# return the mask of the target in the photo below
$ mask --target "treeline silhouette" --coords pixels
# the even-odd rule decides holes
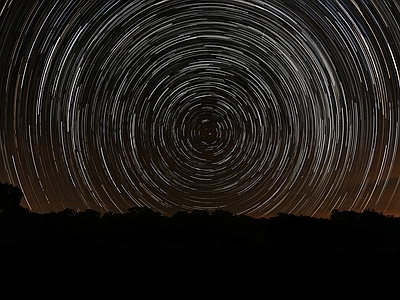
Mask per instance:
[[[109,212],[103,214],[91,209],[79,212],[70,209],[42,214],[32,212],[21,206],[22,193],[20,189],[8,183],[0,183],[0,247],[24,246],[52,248],[101,249],[135,249],[139,248],[182,249],[202,249],[207,250],[220,249],[234,249],[239,251],[276,252],[312,250],[323,251],[372,251],[395,252],[400,251],[400,218],[383,214],[370,209],[359,212],[334,210],[327,219],[281,213],[269,218],[254,218],[244,215],[235,215],[226,210],[205,211],[201,210],[181,211],[170,217],[166,217],[146,207],[135,207],[122,214]]]

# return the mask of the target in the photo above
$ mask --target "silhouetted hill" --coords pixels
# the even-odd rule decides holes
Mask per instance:
[[[3,246],[26,245],[33,247],[53,247],[72,248],[76,247],[95,248],[141,248],[145,247],[218,249],[222,248],[243,249],[258,251],[308,251],[312,250],[325,251],[398,251],[400,247],[400,219],[392,216],[388,216],[369,210],[360,213],[345,211],[333,211],[330,219],[324,219],[280,213],[276,216],[266,219],[258,219],[242,215],[235,215],[227,211],[219,210],[212,212],[195,210],[191,212],[178,212],[172,218],[165,217],[147,208],[133,208],[122,214],[107,213],[102,216],[97,212],[89,209],[78,213],[70,209],[44,214],[33,213],[21,208],[10,211],[6,210],[0,213],[0,242]]]
[[[243,215],[235,215],[225,210],[206,211],[198,210],[178,212],[170,218],[145,207],[130,208],[127,212],[119,214],[109,212],[102,215],[90,208],[80,213],[68,208],[62,211],[40,214],[31,212],[20,206],[22,192],[17,188],[7,183],[0,185],[0,244],[4,246],[23,246],[53,248],[109,248],[118,249],[133,248],[194,249],[198,248],[212,250],[223,249],[274,252],[324,251],[328,252],[365,251],[395,252],[400,250],[400,218],[384,215],[373,210],[366,210],[362,212],[332,210],[330,218],[326,219],[280,213],[275,217],[258,219]]]
[[[49,286],[63,293],[56,295],[57,300],[69,295],[68,299],[104,299],[106,291],[111,293],[106,299],[115,299],[115,291],[132,292],[131,287],[139,282],[174,282],[181,285],[185,282],[207,285],[246,279],[257,280],[261,278],[268,290],[282,283],[293,282],[304,279],[308,282],[332,285],[325,278],[338,278],[342,282],[349,282],[357,277],[367,281],[375,275],[380,266],[365,261],[372,257],[387,258],[400,252],[400,218],[389,216],[370,210],[359,212],[334,210],[329,218],[325,219],[281,213],[271,218],[254,218],[244,215],[236,215],[224,210],[208,211],[197,210],[179,212],[171,217],[166,217],[148,208],[132,208],[124,213],[100,213],[90,209],[80,212],[68,209],[58,212],[37,214],[19,206],[18,198],[21,194],[13,189],[13,194],[6,191],[13,186],[7,185],[0,197],[14,196],[6,205],[0,206],[0,249],[4,260],[2,266],[3,273],[2,282],[23,280],[24,284],[35,283],[28,291],[36,290],[41,286]],[[74,288],[86,286],[90,297],[80,297]]]

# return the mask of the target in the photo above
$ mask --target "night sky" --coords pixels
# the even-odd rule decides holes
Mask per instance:
[[[256,217],[269,217],[279,212],[325,217],[334,209],[360,211],[369,208],[388,214],[400,215],[400,156],[399,149],[400,86],[400,0],[351,1],[253,0],[191,1],[187,0],[127,1],[102,0],[40,1],[7,0],[0,5],[0,181],[20,186],[25,196],[21,204],[35,212],[59,211],[65,209],[125,212],[131,207],[146,206],[169,216],[179,210],[220,209]]]

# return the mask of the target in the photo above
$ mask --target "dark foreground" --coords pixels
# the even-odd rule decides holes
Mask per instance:
[[[333,211],[330,219],[321,219],[283,214],[267,219],[256,219],[245,216],[237,216],[225,211],[206,212],[202,211],[182,212],[170,218],[166,218],[146,208],[131,210],[124,214],[107,214],[102,216],[91,210],[79,213],[68,210],[59,213],[35,214],[25,210],[1,213],[2,285],[6,287],[13,282],[25,287],[16,291],[30,294],[38,292],[42,298],[61,299],[142,299],[136,293],[145,286],[149,286],[147,292],[182,292],[183,287],[192,287],[191,296],[212,287],[224,287],[231,292],[251,282],[248,293],[257,290],[279,290],[285,297],[291,293],[310,292],[323,287],[333,293],[343,286],[356,288],[360,286],[374,286],[387,275],[385,292],[391,291],[390,280],[397,280],[397,262],[400,257],[400,232],[399,219],[371,211],[361,213]]]
[[[90,247],[57,248],[45,247],[20,248],[6,258],[13,259],[18,252],[18,261],[1,270],[3,274],[7,274],[7,281],[2,281],[2,287],[12,283],[22,287],[17,290],[24,298],[15,297],[9,299],[25,299],[36,295],[42,299],[139,299],[161,297],[172,294],[185,299],[200,298],[200,294],[211,299],[223,297],[236,299],[238,293],[245,299],[259,298],[261,293],[268,293],[262,298],[281,299],[296,299],[301,296],[308,297],[311,293],[317,299],[359,299],[370,296],[379,283],[385,287],[379,289],[376,299],[397,299],[398,293],[398,275],[392,272],[397,269],[398,253],[381,253],[377,250],[367,249],[355,249],[344,251],[313,249],[278,249],[237,245],[123,245],[96,248]],[[319,294],[330,295],[325,298]]]
[[[199,298],[206,292],[205,298],[253,298],[292,299],[303,295],[307,298],[330,299],[361,299],[364,292],[366,299],[400,299],[399,288],[400,218],[368,210],[362,212],[342,211],[333,211],[329,219],[282,214],[266,219],[258,219],[221,210],[207,211],[178,212],[173,217],[165,217],[147,208],[133,208],[122,214],[107,213],[103,214],[90,209],[80,212],[69,209],[56,213],[36,214],[20,206],[22,191],[9,184],[0,184],[0,277],[1,299],[80,299],[136,299],[165,297]],[[384,283],[378,294],[374,294],[374,289],[380,281]],[[216,294],[216,290],[222,290],[222,294]]]

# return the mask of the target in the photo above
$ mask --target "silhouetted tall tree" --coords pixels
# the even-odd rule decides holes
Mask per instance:
[[[10,211],[18,209],[20,207],[22,196],[23,198],[23,193],[21,189],[9,183],[0,183],[0,211]]]

